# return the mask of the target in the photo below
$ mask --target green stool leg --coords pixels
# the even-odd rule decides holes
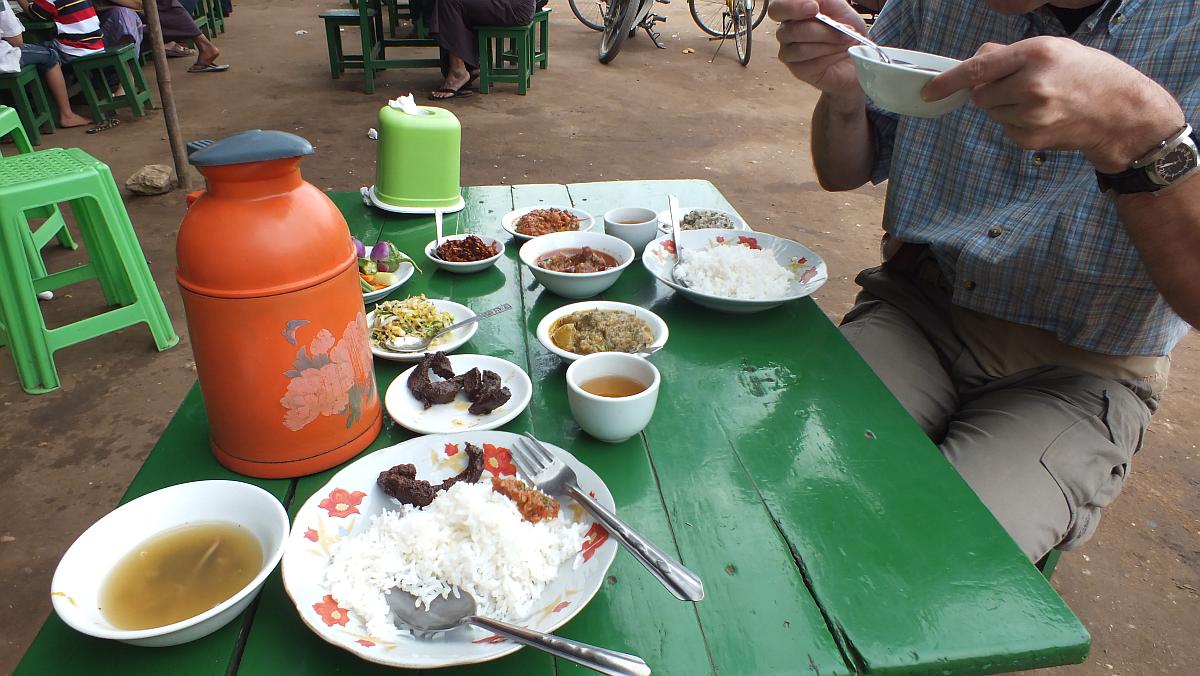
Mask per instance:
[[[540,43],[538,49],[538,53],[541,69],[548,69],[549,39],[549,23],[548,16],[542,16],[539,21]]]
[[[381,27],[375,25],[380,18],[378,14],[373,18],[366,15],[365,9],[369,3],[364,0],[359,6],[360,16],[360,34],[362,50],[362,61],[364,77],[363,88],[366,94],[374,94],[374,80],[376,56],[375,51],[375,29],[380,29],[379,37],[382,37]]]
[[[0,255],[4,256],[4,264],[0,266],[0,310],[3,314],[10,349],[22,387],[27,392],[37,394],[52,391],[60,385],[49,348],[42,335],[44,324],[33,287],[31,273],[24,254],[24,245],[21,241],[21,212],[14,210],[0,210]]]
[[[102,230],[105,226],[104,216],[94,198],[81,198],[70,201],[70,206],[87,247],[89,257],[108,305],[112,307],[128,305],[135,301],[134,291],[122,274],[118,251],[111,236]]]
[[[121,61],[118,61],[116,68],[118,79],[125,92],[123,99],[128,104],[132,111],[134,116],[140,117],[146,114],[143,105],[140,95],[141,91],[136,85],[133,79],[132,72],[135,68],[132,64]]]
[[[24,85],[19,85],[13,91],[14,102],[18,111],[33,111],[33,104]],[[32,124],[26,123],[28,128],[29,139],[32,145],[39,145],[41,141],[40,132],[36,124]]]
[[[89,73],[77,73],[77,79],[93,120],[98,122],[105,119],[105,115],[100,105],[100,101]]]
[[[98,200],[98,205],[115,243],[121,260],[122,278],[128,281],[159,351],[165,350],[179,343],[179,337],[174,331],[162,300],[150,272],[148,265],[118,191],[106,165],[98,164],[97,171],[103,179],[105,198]]]
[[[339,79],[341,73],[343,69],[343,56],[340,36],[341,26],[332,21],[327,20],[325,23],[330,69],[332,79]]]
[[[478,38],[478,44],[480,71],[478,89],[481,94],[489,94],[493,68],[492,39],[481,31]]]

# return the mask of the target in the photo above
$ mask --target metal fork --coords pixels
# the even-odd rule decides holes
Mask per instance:
[[[565,495],[571,497],[599,521],[619,541],[678,599],[688,601],[700,601],[704,596],[703,582],[697,575],[676,561],[579,488],[574,471],[530,434],[526,434],[528,441],[519,438],[512,448],[513,457],[519,470],[538,490],[551,495]]]

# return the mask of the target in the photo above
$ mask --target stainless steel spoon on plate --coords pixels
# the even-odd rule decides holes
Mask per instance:
[[[386,350],[399,353],[410,353],[422,351],[429,347],[434,340],[457,329],[496,315],[504,312],[512,308],[511,304],[506,303],[500,306],[493,308],[451,325],[428,338],[419,338],[414,336],[394,337],[378,343]],[[383,320],[385,326],[396,318],[394,316]]]
[[[675,262],[671,269],[671,277],[676,283],[686,287],[690,285],[686,281],[677,275],[677,269],[683,260],[683,250],[680,241],[680,209],[678,199],[673,195],[668,195],[669,209],[669,215],[671,226],[672,241],[675,249]]]
[[[917,65],[906,61],[892,58],[885,52],[881,46],[852,28],[822,13],[818,12],[814,18],[833,29],[875,50],[881,62],[891,64],[903,66],[925,72],[940,73],[940,70]]]
[[[437,597],[426,607],[418,603],[417,597],[397,587],[392,587],[385,596],[397,627],[414,631],[418,634],[446,631],[462,625],[473,625],[576,663],[602,673],[617,676],[648,676],[652,671],[641,658],[571,640],[477,615],[476,603],[473,597],[465,591],[459,590],[460,597]]]

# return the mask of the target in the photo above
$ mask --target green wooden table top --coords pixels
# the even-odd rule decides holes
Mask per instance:
[[[542,290],[518,261],[515,241],[494,269],[465,277],[439,271],[419,253],[433,236],[432,217],[384,215],[363,205],[357,193],[332,193],[355,235],[368,244],[386,238],[416,257],[422,268],[394,297],[418,293],[457,300],[479,311],[506,302],[521,310],[489,319],[459,352],[492,354],[525,366],[536,387],[530,407],[503,429],[529,432],[570,450],[606,480],[625,519],[704,578],[707,597],[697,604],[677,601],[625,551],[619,552],[604,588],[560,634],[642,656],[658,674],[825,674],[988,673],[1081,662],[1091,641],[1083,626],[815,304],[809,298],[749,316],[717,314],[678,297],[635,263],[603,297],[649,307],[671,326],[670,343],[653,359],[664,376],[656,415],[643,434],[618,445],[596,442],[577,428],[566,405],[564,363],[541,346],[532,331],[546,312],[570,302]],[[239,619],[209,637],[174,648],[146,649],[82,636],[51,615],[16,671],[20,675],[94,672],[99,667],[126,674],[380,674],[392,672],[324,643],[303,626],[275,572],[256,603]],[[614,206],[663,206],[669,191],[687,205],[733,209],[707,181],[648,181],[466,188],[466,209],[446,218],[446,230],[498,234],[500,217],[513,208],[538,204],[575,205],[598,217]],[[238,478],[217,464],[207,447],[207,423],[198,389],[192,389],[126,494],[125,501],[166,485],[207,478]],[[435,673],[560,675],[591,672],[527,648],[495,662]],[[292,481],[250,481],[271,491],[293,511],[332,476],[332,471]],[[367,453],[414,436],[388,420]],[[381,393],[406,365],[376,360]]]

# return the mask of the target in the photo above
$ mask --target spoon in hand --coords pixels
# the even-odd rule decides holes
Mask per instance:
[[[652,671],[641,658],[571,640],[477,615],[476,602],[470,594],[462,590],[457,591],[460,596],[436,597],[426,607],[419,604],[417,597],[397,587],[392,587],[385,596],[398,628],[411,630],[418,634],[446,631],[462,625],[473,625],[576,663],[602,673],[617,676],[648,676]]]
[[[511,304],[506,303],[500,306],[493,308],[451,325],[427,338],[422,338],[415,336],[391,337],[379,343],[383,348],[393,352],[404,353],[419,352],[425,350],[437,339],[457,329],[496,315],[511,309]],[[396,319],[394,316],[383,320],[385,326]]]
[[[814,18],[822,23],[862,44],[875,50],[881,62],[891,64],[898,65],[926,72],[940,73],[940,70],[917,65],[906,61],[891,58],[881,46],[852,28],[818,11]]]

